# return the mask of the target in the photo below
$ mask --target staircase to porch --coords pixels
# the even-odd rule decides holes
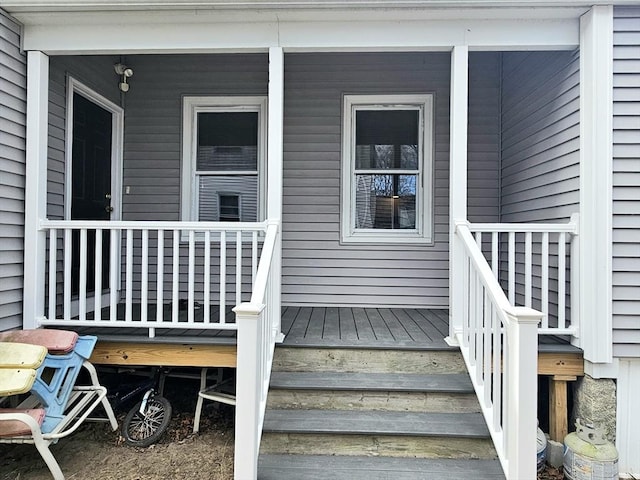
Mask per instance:
[[[315,479],[396,479],[453,478],[500,479],[504,476],[460,352],[444,343],[438,329],[446,326],[438,311],[395,309],[310,309],[286,309],[282,326],[290,332],[284,344],[276,347],[260,451],[258,478],[262,480]]]

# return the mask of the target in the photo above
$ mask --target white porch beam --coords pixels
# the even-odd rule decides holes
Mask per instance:
[[[464,44],[475,50],[563,49],[576,47],[579,43],[579,31],[578,14],[571,18],[529,18],[515,17],[509,18],[435,19],[420,19],[421,12],[417,10],[415,18],[401,18],[393,21],[389,18],[371,19],[364,21],[352,12],[345,12],[344,19],[323,19],[322,13],[313,16],[313,20],[259,18],[254,21],[233,19],[224,22],[224,15],[182,15],[164,11],[165,17],[144,15],[139,12],[128,12],[114,21],[109,13],[72,14],[70,18],[57,19],[54,14],[33,24],[25,19],[24,46],[25,50],[41,50],[50,54],[133,53],[175,53],[232,51],[266,51],[269,47],[277,45],[287,51],[401,51],[450,50],[451,46]]]
[[[26,126],[26,169],[25,192],[24,277],[23,328],[37,328],[39,319],[44,313],[45,260],[46,256],[45,247],[46,237],[45,232],[39,230],[39,223],[46,218],[47,176],[49,60],[48,56],[39,51],[29,51],[27,58],[27,103]]]
[[[267,220],[276,221],[282,226],[283,171],[283,125],[284,113],[283,109],[284,99],[284,55],[282,47],[270,47],[269,52],[268,114],[267,165]],[[271,317],[276,319],[278,337],[281,337],[280,321],[281,317],[281,281],[282,259],[282,238],[280,226],[276,241],[274,255],[272,261],[272,267],[273,278],[279,279],[270,286],[270,293],[269,306],[272,310]]]
[[[613,6],[595,6],[581,18],[580,25],[580,222],[579,226],[580,248],[579,272],[580,276],[579,295],[581,329],[579,343],[584,352],[584,359],[596,363],[610,363],[612,359],[612,168],[613,76]]]
[[[462,332],[462,301],[467,285],[463,285],[464,271],[464,255],[462,243],[455,233],[455,227],[456,221],[467,221],[467,141],[468,119],[468,46],[460,45],[453,48],[451,55],[450,131],[450,169],[449,192],[450,237],[449,256],[450,261],[449,278],[450,317],[448,342],[454,344],[457,333]]]

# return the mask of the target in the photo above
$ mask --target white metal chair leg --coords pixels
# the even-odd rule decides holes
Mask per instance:
[[[31,431],[31,435],[34,444],[50,471],[54,480],[64,480],[64,476],[60,467],[55,458],[49,449],[50,441],[45,439],[41,433],[40,426],[35,420],[28,415],[23,413],[4,413],[0,415],[0,419],[5,420],[12,420],[19,421],[27,425]]]
[[[199,426],[203,405],[204,397],[203,399],[202,393],[207,387],[207,380],[208,372],[209,368],[206,367],[201,369],[200,385],[194,418],[194,425],[193,432],[198,434],[199,430]],[[223,373],[223,368],[217,368],[216,385],[222,381]]]
[[[105,395],[101,402],[113,431],[117,430],[118,424],[114,413],[109,401]],[[84,361],[83,366],[88,372],[90,376],[92,385],[95,387],[99,387],[100,385],[95,367],[88,361]]]
[[[41,456],[47,465],[52,475],[54,480],[64,480],[64,475],[60,467],[55,458],[51,452],[49,448],[48,442],[44,441],[40,442],[36,442],[35,445]]]
[[[200,396],[198,396],[195,413],[194,418],[194,423],[193,432],[198,434],[199,430],[199,426],[203,404],[203,398]]]

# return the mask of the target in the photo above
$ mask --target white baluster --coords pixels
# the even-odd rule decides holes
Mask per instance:
[[[195,231],[190,230],[188,236],[188,285],[187,316],[188,323],[194,323],[194,296],[195,274]]]
[[[157,237],[157,264],[156,287],[156,322],[159,323],[163,322],[164,310],[164,264],[165,260],[164,255],[164,237],[165,233],[164,230],[158,230]]]
[[[126,229],[126,247],[125,288],[125,322],[132,322],[132,305],[133,283],[133,233],[132,229]]]
[[[220,235],[220,299],[219,304],[220,302],[219,320],[221,324],[226,323],[226,232],[222,231]]]
[[[176,324],[179,320],[179,250],[179,240],[180,230],[173,230],[173,247],[172,256],[173,260],[172,269],[172,322]]]
[[[210,323],[210,311],[211,275],[211,234],[210,230],[206,230],[204,236],[204,271],[203,294],[203,317],[205,325]]]
[[[64,270],[63,293],[64,297],[63,312],[63,318],[67,321],[71,319],[71,277],[72,263],[71,259],[72,243],[72,233],[71,229],[64,229]]]
[[[94,320],[98,321],[102,321],[102,280],[103,256],[102,233],[102,229],[98,227],[95,231],[95,247],[94,270]]]
[[[141,254],[142,258],[141,275],[141,322],[147,322],[148,318],[148,278],[149,256],[149,229],[142,229],[142,247]]]
[[[56,319],[57,273],[57,229],[50,229],[49,234],[49,279],[48,292],[49,290],[48,320],[52,320]]]

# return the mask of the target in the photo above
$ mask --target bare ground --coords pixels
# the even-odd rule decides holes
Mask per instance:
[[[180,480],[184,479],[229,480],[233,478],[234,427],[233,427],[234,408],[223,405],[217,407],[212,403],[205,403],[199,434],[193,435],[193,414],[197,392],[196,382],[179,383],[173,388],[169,388],[172,380],[168,380],[165,394],[172,404],[174,411],[169,429],[158,443],[148,448],[136,448],[125,445],[118,431],[114,432],[104,423],[86,423],[75,433],[51,446],[51,450],[58,461],[67,480]],[[51,474],[33,445],[0,445],[0,480],[51,480]],[[117,416],[121,423],[123,413]]]

